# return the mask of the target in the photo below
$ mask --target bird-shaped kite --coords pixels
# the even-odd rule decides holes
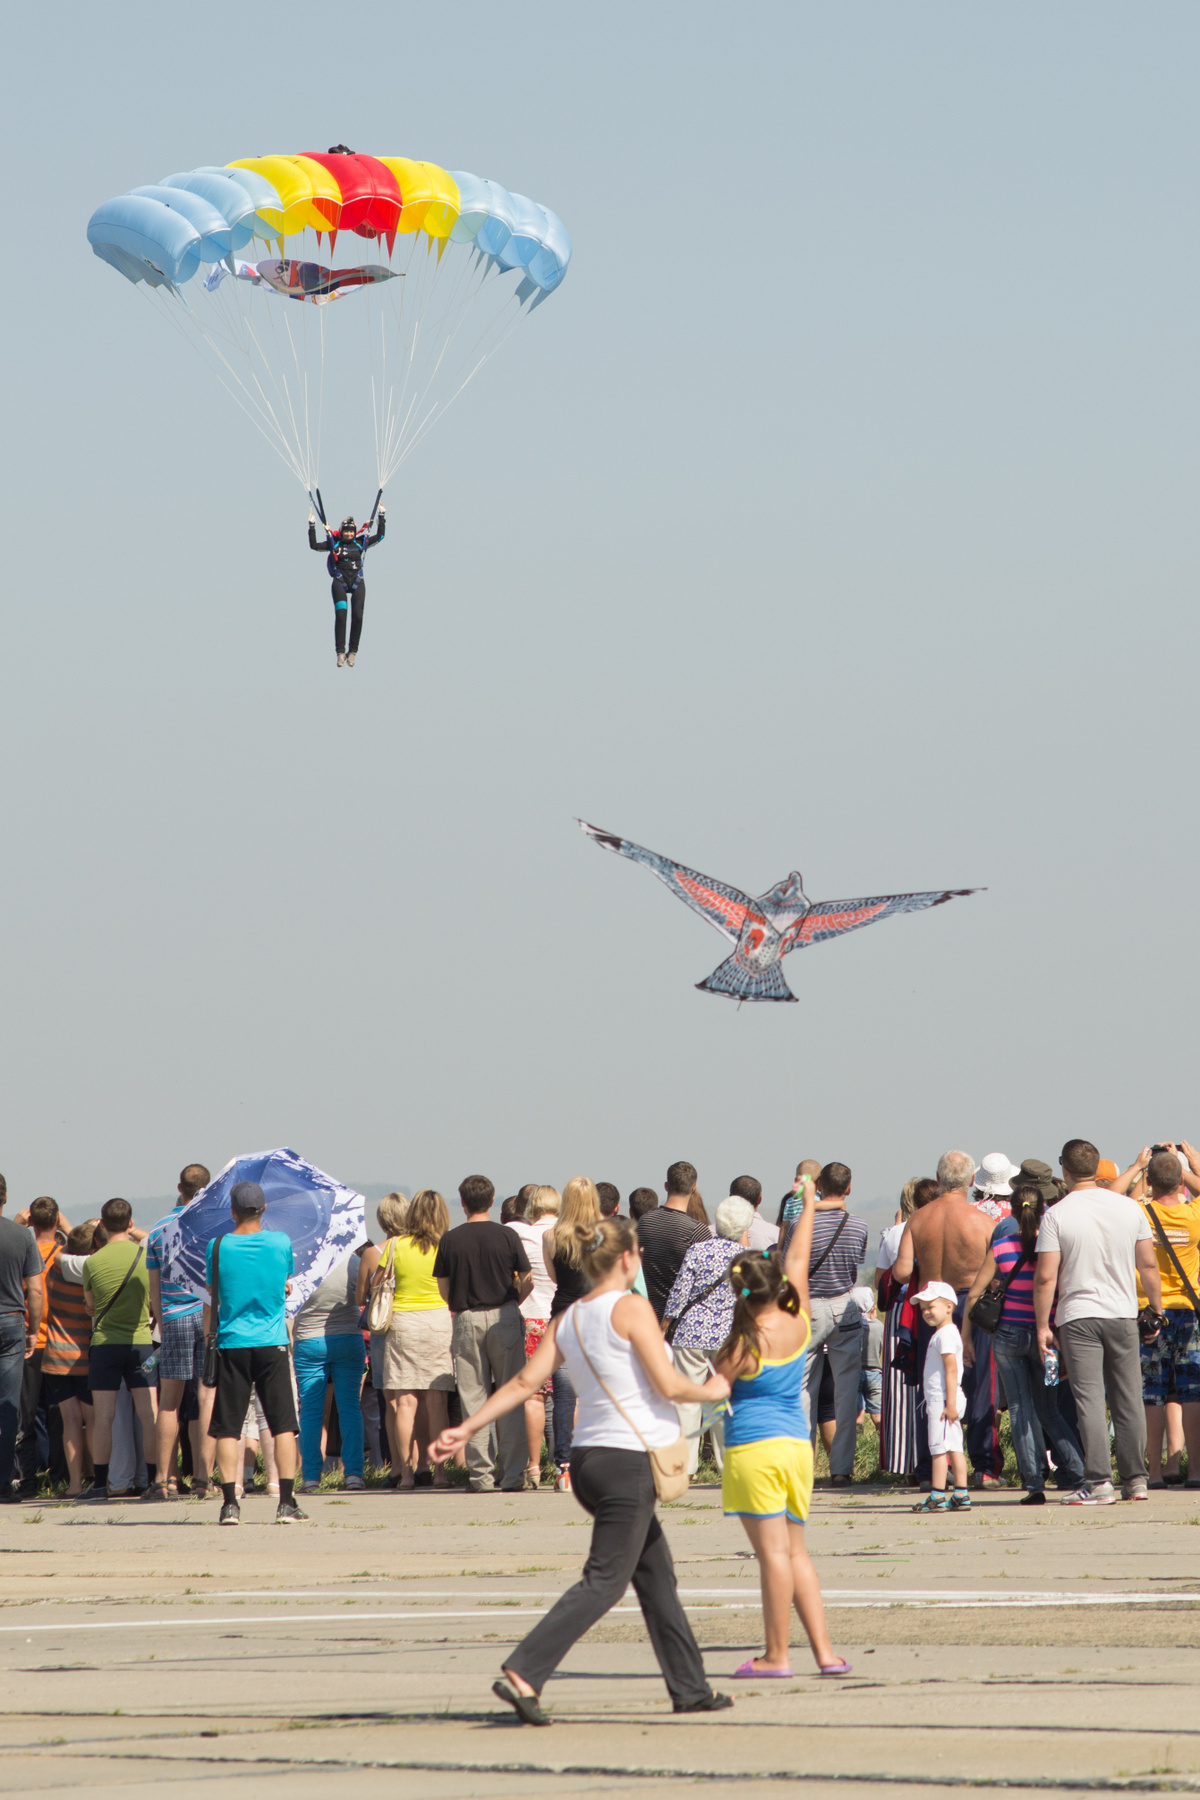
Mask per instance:
[[[650,868],[678,897],[737,945],[733,953],[696,987],[742,1001],[795,1001],[780,967],[781,958],[793,950],[833,938],[894,914],[919,911],[983,889],[949,890],[813,903],[803,894],[801,874],[793,871],[758,899],[579,819],[582,830],[600,845]]]

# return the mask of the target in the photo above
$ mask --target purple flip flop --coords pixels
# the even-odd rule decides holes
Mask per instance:
[[[754,1660],[752,1656],[735,1670],[733,1679],[769,1679],[774,1678],[785,1679],[794,1677],[791,1668],[785,1669],[759,1670],[754,1667]]]
[[[834,1664],[819,1666],[819,1675],[823,1677],[841,1677],[852,1673],[852,1664],[843,1658]]]

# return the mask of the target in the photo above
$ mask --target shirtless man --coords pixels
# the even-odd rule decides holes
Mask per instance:
[[[898,1282],[908,1281],[916,1264],[922,1283],[935,1280],[947,1281],[959,1295],[959,1310],[987,1255],[995,1222],[971,1204],[969,1196],[976,1170],[972,1157],[952,1150],[943,1155],[937,1166],[938,1196],[914,1214],[906,1224],[892,1272]],[[967,1448],[979,1486],[1002,1486],[1003,1459],[999,1447],[994,1368],[990,1339],[978,1334],[975,1366],[964,1372],[964,1391],[967,1397],[966,1434]],[[931,1471],[923,1413],[923,1392],[916,1390],[918,1463],[916,1474],[923,1484],[929,1483]],[[917,1332],[918,1367],[923,1367],[925,1348],[930,1334],[922,1319]]]
[[[964,1152],[946,1152],[937,1165],[939,1196],[913,1215],[906,1224],[892,1272],[895,1281],[907,1282],[917,1264],[923,1284],[933,1279],[948,1282],[960,1294],[971,1286],[988,1253],[994,1222],[970,1204],[969,1191],[975,1175],[975,1164]]]

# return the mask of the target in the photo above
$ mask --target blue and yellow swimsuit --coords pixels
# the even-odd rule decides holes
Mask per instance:
[[[811,1501],[814,1473],[813,1454],[803,1399],[805,1368],[811,1325],[807,1318],[805,1342],[791,1357],[776,1361],[764,1359],[753,1376],[740,1377],[734,1382],[725,1427],[725,1455],[722,1486],[725,1514],[761,1518],[784,1515],[798,1523],[805,1522]]]

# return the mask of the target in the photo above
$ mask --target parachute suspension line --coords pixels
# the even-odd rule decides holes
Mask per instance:
[[[384,474],[389,479],[491,356],[507,341],[520,319],[520,307],[498,340],[483,348],[495,322],[485,323],[470,350],[458,366],[467,370],[448,396],[433,403],[416,424],[411,424],[414,411],[422,406],[455,341],[466,322],[471,303],[488,279],[491,270],[479,261],[464,282],[456,282],[448,293],[440,324],[458,315],[420,389],[413,397],[403,418],[398,420],[388,448]],[[464,295],[457,291],[464,286],[468,289]]]
[[[233,294],[229,302],[241,326],[239,348],[246,361],[248,373],[261,398],[262,406],[285,448],[289,462],[306,487],[312,485],[311,470],[305,468],[304,445],[295,427],[294,410],[281,355],[280,374],[276,374],[272,361],[265,353],[254,328],[249,295]],[[268,395],[255,364],[255,356],[274,393],[274,402]],[[293,423],[290,435],[279,417],[286,410]],[[230,369],[230,374],[241,382],[235,371]],[[223,283],[218,293],[223,294],[226,288]]]
[[[302,474],[268,405],[260,406],[236,372],[230,366],[224,355],[206,329],[197,322],[197,328],[215,357],[225,369],[230,379],[226,379],[219,368],[214,370],[218,380],[272,449],[299,480]],[[174,313],[169,310],[172,301],[167,298],[167,312],[147,292],[146,299],[158,316],[167,318],[172,328],[201,360],[205,360],[198,344]],[[271,418],[273,432],[267,428],[258,413]]]
[[[424,379],[420,393],[414,395],[403,418],[397,419],[385,467],[390,474],[403,461],[419,439],[450,403],[449,399],[435,404],[415,428],[409,429],[414,410],[422,403],[438,373],[472,302],[483,286],[488,272],[478,263],[472,265],[469,259],[458,259],[459,273],[445,294],[441,318],[430,322],[430,330],[424,333],[436,342],[439,327],[458,313],[458,322]],[[481,339],[491,327],[485,326]],[[460,392],[465,381],[455,390]]]
[[[234,295],[230,301],[234,313],[241,326],[241,332],[233,339],[245,360],[248,374],[260,396],[262,412],[271,422],[299,479],[304,479],[302,447],[285,429],[277,413],[286,404],[290,412],[290,397],[287,393],[286,380],[281,395],[280,382],[254,331],[247,296],[245,306],[241,295]],[[255,352],[264,374],[275,393],[274,404],[267,393],[255,365]],[[211,332],[197,320],[197,326],[216,355],[221,356]],[[253,404],[259,405],[226,359],[221,358],[231,375],[247,393]]]
[[[441,326],[457,310],[460,316],[453,332],[444,339],[441,349],[426,377],[420,394],[415,394],[400,428],[397,438],[389,448],[389,468],[398,467],[407,455],[415,440],[407,430],[414,408],[423,403],[460,328],[473,295],[470,291],[471,281],[468,274],[466,296],[461,300],[453,289],[447,296],[442,318],[435,323],[434,342],[437,337],[436,326]],[[437,404],[416,429],[423,436],[428,427],[450,401]],[[475,286],[475,294],[481,290],[484,277]],[[455,289],[462,285],[461,279],[453,285]]]
[[[299,391],[294,399],[290,383],[285,373],[284,386],[287,399],[289,416],[299,459],[304,461],[304,439],[296,415],[296,405],[299,400]],[[285,310],[282,315],[282,322],[287,338],[298,391],[302,385],[302,372],[294,338],[291,316]],[[276,315],[268,305],[268,314],[277,346],[282,352],[276,327]],[[306,467],[306,487],[311,484],[311,469]]]

